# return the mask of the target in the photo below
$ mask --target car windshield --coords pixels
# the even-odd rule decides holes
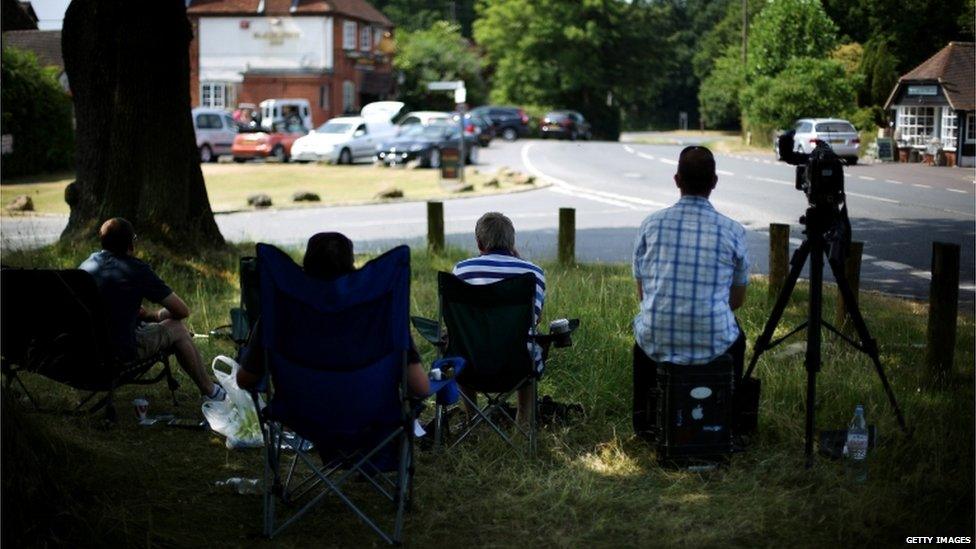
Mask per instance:
[[[564,112],[550,112],[544,117],[551,121],[557,121],[567,119],[570,113]]]
[[[850,123],[842,122],[830,122],[828,123],[820,123],[816,125],[816,131],[820,133],[855,133],[856,131]]]
[[[347,123],[327,122],[316,129],[317,133],[334,134],[341,134],[348,133],[352,129],[353,125]]]

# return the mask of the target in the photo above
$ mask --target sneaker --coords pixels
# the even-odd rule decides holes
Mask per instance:
[[[214,381],[214,389],[212,394],[204,397],[206,401],[215,402],[222,401],[227,398],[227,393],[222,386],[218,383]]]

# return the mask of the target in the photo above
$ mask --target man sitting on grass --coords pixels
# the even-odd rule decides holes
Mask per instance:
[[[511,220],[503,214],[496,212],[487,212],[476,222],[475,235],[480,256],[461,261],[453,268],[453,274],[469,284],[481,285],[487,284],[531,272],[536,278],[536,292],[534,304],[533,326],[539,323],[545,296],[545,277],[542,269],[529,261],[520,258],[515,248],[515,231]],[[523,387],[518,394],[518,408],[517,417],[520,422],[528,421],[528,412],[533,404],[530,387]],[[542,351],[538,344],[530,342],[530,349],[535,360],[536,370],[541,375],[543,368]],[[472,402],[477,402],[477,394],[459,383],[459,387]],[[474,417],[475,411],[464,401],[469,417]]]
[[[706,364],[727,352],[733,357],[736,384],[742,375],[746,339],[733,314],[745,301],[749,270],[744,226],[715,211],[708,199],[717,182],[714,156],[706,147],[692,146],[682,150],[674,179],[682,196],[675,205],[654,213],[645,219],[636,240],[633,261],[633,273],[636,279],[640,311],[634,319],[635,344],[633,350],[633,426],[637,435],[647,438],[655,422],[655,404],[648,397],[648,390],[656,386],[658,362],[667,362],[683,365]]]
[[[113,218],[104,222],[99,232],[103,250],[94,253],[78,267],[90,273],[94,278],[107,313],[110,335],[119,358],[123,360],[145,359],[163,350],[173,349],[180,365],[196,384],[204,397],[211,400],[223,400],[227,394],[220,385],[211,381],[205,373],[202,358],[192,341],[192,336],[181,320],[189,317],[190,311],[185,302],[162,281],[147,264],[132,256],[136,237],[132,223],[122,218]],[[163,306],[153,313],[141,306],[144,299]]]

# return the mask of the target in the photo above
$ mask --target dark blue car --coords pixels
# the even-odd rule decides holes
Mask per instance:
[[[404,163],[414,160],[419,160],[422,166],[437,168],[441,167],[441,151],[446,148],[458,148],[460,129],[457,124],[436,123],[425,126],[417,124],[408,126],[398,136],[387,140],[377,146],[376,155],[377,160],[386,164],[393,164]],[[479,149],[476,135],[464,135],[466,164],[477,164]]]

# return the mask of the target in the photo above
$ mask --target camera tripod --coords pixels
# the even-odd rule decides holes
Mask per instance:
[[[800,221],[805,227],[804,233],[806,237],[790,260],[791,268],[786,281],[780,292],[762,333],[757,339],[749,366],[743,379],[750,376],[760,356],[804,328],[808,331],[805,361],[807,380],[805,438],[806,468],[812,467],[816,387],[816,377],[821,365],[821,328],[825,327],[856,349],[868,355],[871,359],[889,400],[895,412],[901,430],[907,433],[905,421],[881,364],[876,341],[871,337],[845,274],[843,259],[839,253],[829,253],[827,234],[835,217],[836,211],[810,206]],[[860,341],[855,341],[822,319],[823,273],[825,255],[832,271],[838,287]],[[794,289],[802,269],[808,258],[810,262],[810,290],[808,319],[784,336],[772,341],[772,337]],[[830,241],[835,246],[842,243],[837,241]]]

